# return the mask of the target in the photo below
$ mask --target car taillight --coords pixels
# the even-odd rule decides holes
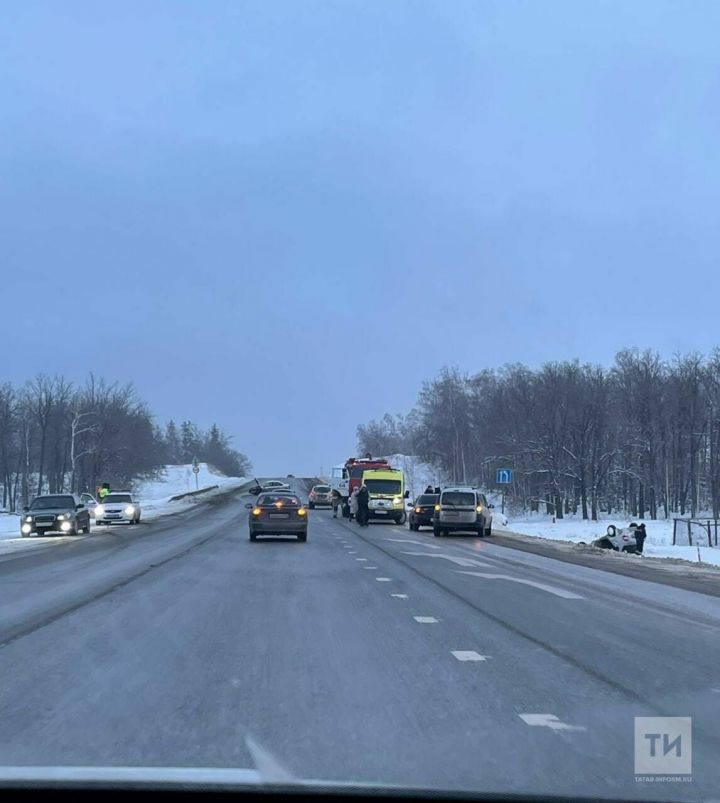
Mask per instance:
[[[306,513],[305,509],[301,507],[297,511],[299,516],[305,516],[306,514]]]
[[[252,511],[252,515],[257,516],[259,516],[261,513],[262,512],[260,508],[259,507],[255,507]]]
[[[481,513],[483,509],[482,505],[478,505],[476,508],[476,512]]]
[[[416,513],[420,513],[422,512],[420,507],[416,507],[414,511]]]
[[[439,512],[441,510],[441,506],[438,504],[437,503],[434,507],[434,510]]]

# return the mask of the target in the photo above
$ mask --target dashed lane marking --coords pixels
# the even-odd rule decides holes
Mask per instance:
[[[441,549],[441,546],[430,543],[413,540],[405,539],[395,539],[389,538],[388,541],[396,543],[408,543],[416,545],[422,546],[433,549]]]
[[[529,726],[546,727],[556,731],[583,731],[588,730],[583,726],[577,726],[568,724],[560,721],[556,715],[550,714],[517,714]]]
[[[355,557],[356,561],[363,562],[365,562],[369,559],[365,558],[356,558]]]
[[[438,623],[439,620],[434,617],[428,616],[415,616],[413,617],[416,622],[425,624]]]
[[[409,598],[407,594],[395,593],[391,594],[391,597],[401,599],[407,599]]]
[[[375,577],[376,581],[381,582],[390,582],[391,580],[391,578],[387,577]]]
[[[464,567],[488,567],[492,568],[494,564],[490,564],[470,558],[458,557],[442,554],[429,553],[411,552],[402,552],[401,554],[412,556],[419,556],[438,559],[443,559]]]
[[[481,655],[475,651],[471,650],[454,650],[450,652],[456,659],[462,662],[471,662],[486,661],[490,656]]]

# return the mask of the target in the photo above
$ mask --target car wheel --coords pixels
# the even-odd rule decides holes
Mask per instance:
[[[403,513],[399,515],[396,519],[396,523],[400,525],[403,525],[406,521],[407,517],[405,512],[403,510]]]
[[[250,531],[249,536],[249,540],[253,542],[256,541],[257,536],[256,535],[254,532]]]
[[[302,542],[306,542],[307,540],[307,532],[304,533],[298,536],[298,541]]]
[[[315,509],[315,504],[313,503],[309,503],[308,507],[312,510],[313,509]]]
[[[442,529],[438,527],[433,527],[433,535],[436,537],[440,537],[444,534],[443,533]]]
[[[91,530],[90,529],[90,524],[89,521],[83,529],[83,532],[87,535],[89,535]]]
[[[487,537],[491,536],[492,532],[492,526],[490,526],[485,529],[485,536]]]

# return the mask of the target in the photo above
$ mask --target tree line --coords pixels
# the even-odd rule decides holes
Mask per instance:
[[[634,518],[709,515],[720,517],[720,348],[707,357],[696,354],[679,355],[667,361],[655,352],[630,349],[619,352],[610,367],[572,361],[548,363],[534,370],[520,363],[467,375],[454,368],[444,368],[435,379],[424,383],[415,406],[407,415],[390,415],[357,427],[359,452],[417,454],[440,468],[452,482],[466,481],[494,489],[497,468],[513,468],[513,484],[506,489],[511,503],[517,509],[544,510],[560,517],[572,512],[596,520],[600,512],[623,511]]]
[[[151,476],[166,464],[191,462],[194,458],[211,464],[228,475],[243,476],[249,473],[250,465],[246,456],[230,447],[230,438],[215,425],[206,433],[189,421],[183,421],[178,428],[172,420],[162,429],[155,421],[147,406],[138,396],[132,385],[106,381],[91,374],[83,384],[77,385],[60,376],[39,376],[18,388],[9,383],[0,384],[0,483],[2,507],[11,511],[19,509],[38,493],[93,492],[99,483],[108,482],[114,487],[128,487],[135,479]]]

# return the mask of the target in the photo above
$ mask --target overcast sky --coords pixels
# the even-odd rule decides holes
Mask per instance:
[[[203,427],[217,421],[262,474],[316,472],[354,453],[356,424],[411,407],[422,382],[448,363],[469,371],[516,361],[531,363],[570,358],[608,363],[624,345],[705,352],[719,343],[720,245],[720,3],[648,0],[527,2],[238,0],[74,2],[3,1],[0,10],[0,379],[19,383],[41,371],[81,379],[91,370],[112,380],[132,381],[160,420],[191,418]]]

